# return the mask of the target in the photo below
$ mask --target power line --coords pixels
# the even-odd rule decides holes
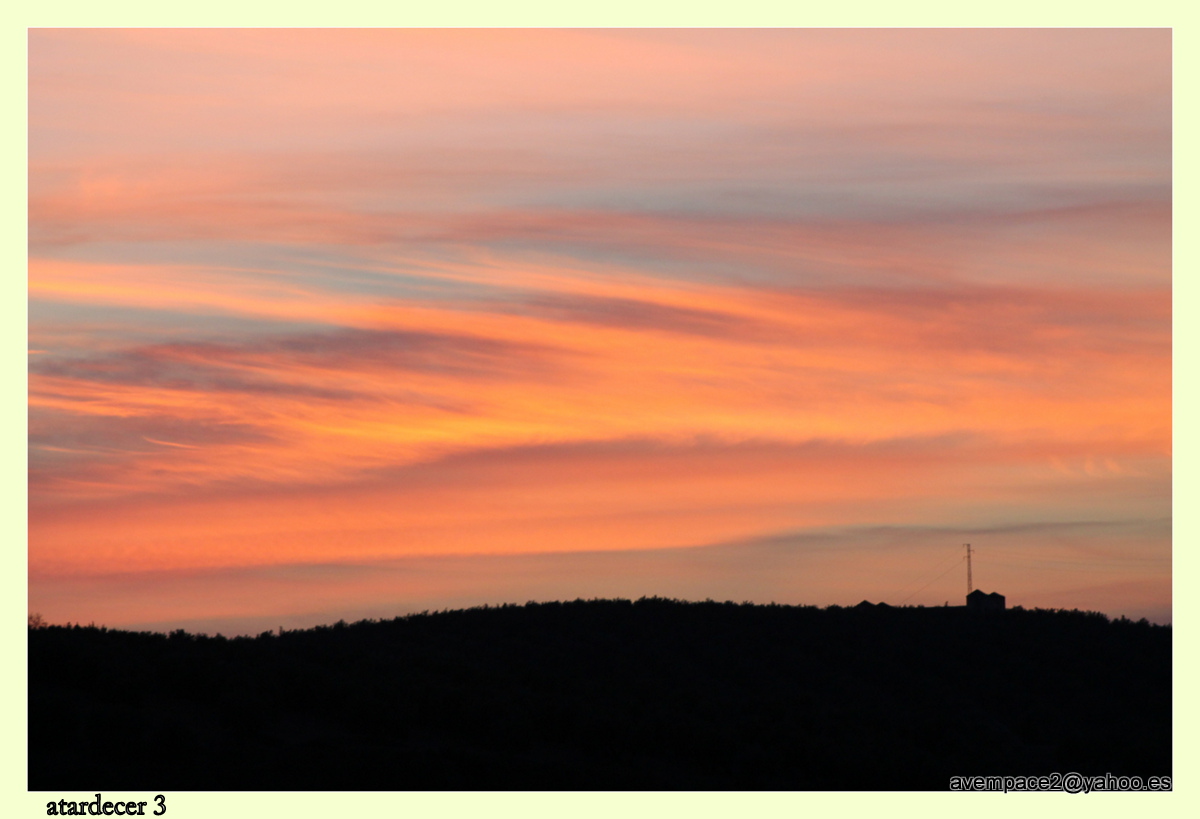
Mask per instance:
[[[915,583],[920,582],[921,578],[925,576],[924,572],[914,580],[906,584],[890,596],[893,598],[897,596]],[[952,564],[950,564],[950,569],[960,564],[962,560],[961,556],[956,555],[953,560]],[[939,567],[944,564],[939,563]]]
[[[923,586],[912,593],[898,604],[896,605],[902,605],[914,596],[943,577],[951,571],[956,569],[961,561],[961,558],[955,561],[955,565],[953,565],[937,576]]]

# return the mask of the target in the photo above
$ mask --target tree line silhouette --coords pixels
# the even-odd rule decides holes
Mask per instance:
[[[1159,775],[1171,773],[1171,628],[1090,613],[1015,609],[983,616],[955,608],[808,607],[679,601],[647,598],[484,607],[233,638],[32,624],[29,633],[29,789],[231,790],[946,790],[950,775],[1024,775],[1072,771],[1084,774]]]

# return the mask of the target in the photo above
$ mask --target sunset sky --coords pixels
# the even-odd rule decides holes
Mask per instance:
[[[797,604],[960,604],[967,587],[962,544],[973,544],[975,585],[1025,607],[1080,608],[1171,622],[1171,35],[1169,30],[32,30],[29,34],[29,607],[50,621],[239,633],[488,603],[641,595]]]

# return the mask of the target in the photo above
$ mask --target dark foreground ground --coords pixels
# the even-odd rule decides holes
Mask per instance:
[[[1015,610],[981,616],[961,609],[814,608],[643,600],[560,603],[455,611],[233,640],[56,626],[29,631],[29,788],[33,790],[629,790],[820,789],[946,790],[951,775],[1080,773],[1152,776],[1171,773],[1171,630],[1090,613]]]

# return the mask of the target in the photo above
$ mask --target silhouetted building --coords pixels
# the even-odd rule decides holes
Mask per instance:
[[[1003,611],[1005,608],[1005,597],[995,592],[989,594],[977,589],[966,596],[966,603],[968,610],[977,611]]]

